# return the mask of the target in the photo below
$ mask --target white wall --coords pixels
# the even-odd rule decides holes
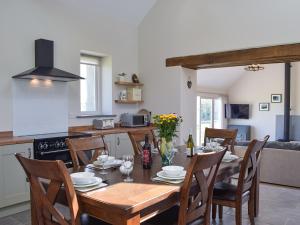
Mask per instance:
[[[231,87],[228,93],[230,103],[243,103],[250,104],[250,119],[248,120],[230,119],[229,124],[252,125],[252,138],[262,138],[267,134],[271,135],[270,139],[275,141],[276,125],[276,115],[283,115],[284,111],[284,64],[271,64],[267,65],[264,65],[265,69],[257,72],[247,72],[245,71],[241,78]],[[300,73],[299,69],[300,63],[292,63],[291,76],[291,114],[296,115],[300,115],[300,100],[299,89]],[[283,98],[281,103],[271,103],[271,94],[282,94]],[[270,111],[259,111],[259,103],[263,102],[270,103]]]
[[[164,0],[157,3],[139,26],[139,69],[147,86],[145,93],[145,106],[155,112],[159,112],[179,110],[178,105],[180,100],[170,100],[177,99],[180,80],[177,76],[176,68],[165,68],[165,59],[171,57],[220,51],[272,45],[299,42],[300,38],[300,32],[297,21],[300,21],[300,16],[299,11],[300,5],[300,1],[292,0],[281,1],[265,0],[241,1],[237,0],[219,1],[191,0]]]
[[[68,130],[68,106],[68,87],[66,82],[57,82],[33,80],[32,81],[24,80],[13,80],[13,127],[14,135],[18,136],[27,135],[32,135],[44,133],[67,132]],[[54,105],[56,109],[52,109]]]
[[[137,47],[137,28],[104,16],[86,11],[75,7],[70,7],[62,1],[34,0],[21,1],[17,0],[1,0],[0,15],[0,75],[1,79],[0,84],[0,131],[7,130],[12,130],[12,79],[10,77],[34,66],[34,40],[40,38],[54,40],[55,50],[55,67],[77,74],[79,74],[79,62],[81,50],[91,51],[111,56],[112,60],[112,75],[124,72],[128,74],[136,73],[138,69],[137,62],[137,56],[138,52]],[[74,82],[69,84],[69,113],[73,116],[78,114],[80,108],[79,101],[79,82]],[[138,106],[121,106],[112,104],[112,112],[118,114],[124,111],[136,111]],[[85,124],[90,123],[90,120],[80,120],[71,118],[68,125]],[[114,85],[112,88],[113,99],[117,95]]]
[[[230,88],[228,93],[229,99],[229,103],[234,104],[250,104],[250,120],[238,119],[231,119],[228,124],[243,125],[251,125],[251,138],[262,138],[269,133],[271,141],[275,139],[276,123],[276,115],[283,114],[284,110],[283,102],[281,103],[271,103],[271,94],[284,94],[284,64],[272,64],[270,65],[264,65],[265,69],[261,71],[255,72],[249,72],[245,71],[242,77]],[[259,103],[270,103],[270,111],[259,111]]]

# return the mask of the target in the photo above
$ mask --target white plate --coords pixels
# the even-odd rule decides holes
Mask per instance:
[[[122,160],[119,160],[117,159],[111,162],[106,162],[104,163],[104,167],[114,166],[118,166],[122,164]],[[94,160],[93,165],[97,167],[101,167],[103,164],[99,161],[95,161]]]
[[[94,182],[93,182],[89,184],[75,184],[74,182],[74,187],[77,188],[81,188],[94,186],[98,185],[102,183],[102,179],[98,177],[93,177]]]
[[[179,176],[175,176],[169,177],[171,176],[166,175],[164,171],[159,171],[157,174],[157,176],[164,179],[175,180],[180,180],[185,178],[186,173],[185,169]]]
[[[239,156],[233,155],[225,156],[227,155],[225,155],[222,160],[224,162],[230,162],[235,160],[239,158]]]

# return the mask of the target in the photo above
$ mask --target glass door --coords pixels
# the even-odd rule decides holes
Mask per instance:
[[[197,144],[198,146],[204,143],[205,128],[222,128],[222,99],[218,97],[213,97],[197,96]]]

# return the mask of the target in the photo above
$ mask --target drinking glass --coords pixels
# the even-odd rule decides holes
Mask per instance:
[[[101,165],[101,169],[99,173],[103,175],[108,174],[108,173],[105,169],[105,163],[108,159],[109,154],[108,150],[105,149],[101,151],[99,156],[98,159],[99,160]]]
[[[124,182],[133,182],[133,180],[130,176],[130,175],[133,170],[134,160],[134,156],[132,155],[127,155],[123,156],[123,163],[122,165],[126,175],[128,176],[124,179]]]

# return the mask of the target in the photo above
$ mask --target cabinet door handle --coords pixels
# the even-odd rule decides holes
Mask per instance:
[[[31,150],[31,148],[26,149],[28,150],[28,158],[30,159],[32,155]]]
[[[120,145],[120,139],[121,138],[117,137],[117,145]]]

